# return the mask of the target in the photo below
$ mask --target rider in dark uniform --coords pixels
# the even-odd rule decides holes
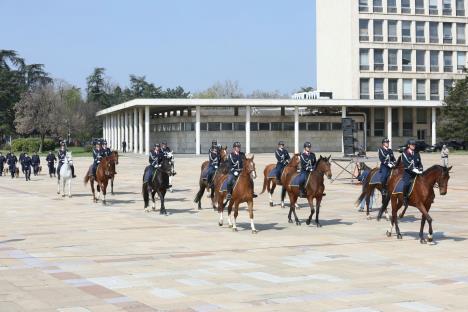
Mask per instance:
[[[220,164],[220,157],[221,157],[219,148],[216,140],[212,140],[212,145],[210,149],[208,154],[209,156],[209,162],[207,176],[207,181],[211,188],[212,186],[213,188],[212,182],[213,184],[213,179],[214,175]]]
[[[144,179],[144,183],[149,183],[153,177],[154,175],[154,169],[159,168],[161,163],[164,156],[164,155],[161,150],[160,145],[161,144],[155,144],[153,148],[154,149],[150,151],[149,158],[148,160],[150,165],[147,168],[147,170]]]
[[[58,177],[60,175],[60,171],[61,167],[63,164],[66,156],[67,150],[65,146],[65,142],[63,140],[61,143],[61,146],[57,156],[58,160],[57,173]],[[76,178],[75,174],[74,173],[74,167],[75,166],[71,165],[70,166],[72,173],[72,178]]]
[[[407,147],[404,151],[402,155],[403,164],[404,168],[404,173],[403,177],[404,185],[403,193],[404,201],[404,206],[407,207],[408,203],[408,195],[411,184],[416,176],[422,174],[423,170],[423,167],[419,153],[416,150],[415,152],[416,142],[413,138],[407,141]]]
[[[240,151],[241,146],[240,142],[235,142],[233,145],[233,149],[228,158],[229,160],[229,172],[227,184],[227,195],[226,200],[230,200],[232,196],[233,187],[237,179],[243,168],[243,161],[244,157],[242,155]]]
[[[95,176],[97,168],[103,156],[103,152],[101,148],[101,141],[99,140],[95,140],[94,145],[95,143],[95,147],[92,151],[93,160],[92,171],[92,176]]]
[[[161,146],[161,151],[164,157],[168,158],[172,160],[172,168],[171,173],[169,177],[169,183],[168,188],[172,188],[171,182],[172,180],[172,176],[175,176],[176,174],[174,167],[173,156],[169,157],[168,153],[173,153],[173,151],[167,146],[167,142],[166,141],[162,141]]]
[[[53,174],[55,177],[54,165],[57,159],[56,158],[55,154],[51,153],[53,152],[51,150],[46,158],[46,160],[48,165],[49,173],[51,179]]]
[[[24,172],[24,167],[23,160],[24,162],[25,153],[26,152],[22,151],[19,156],[19,161],[21,166],[21,170],[23,174]]]
[[[301,155],[300,158],[301,165],[300,178],[299,187],[300,185],[300,197],[305,197],[307,194],[305,183],[306,183],[308,176],[315,168],[316,162],[316,158],[315,154],[310,151],[311,149],[311,143],[309,142],[305,142],[303,146],[304,146],[304,150]]]
[[[9,167],[10,175],[11,173],[11,178],[15,178],[14,177],[16,170],[16,164],[18,161],[17,157],[13,154],[15,153],[11,153],[9,159],[8,157],[7,163]]]
[[[161,151],[164,155],[165,154],[172,152],[172,150],[167,146],[167,142],[166,141],[162,141],[161,144]]]
[[[4,175],[3,174],[4,166],[6,162],[6,157],[2,155],[1,151],[0,154],[0,176]]]
[[[277,183],[281,185],[281,177],[284,167],[289,163],[290,157],[289,153],[288,152],[284,147],[284,143],[283,141],[279,141],[278,143],[278,147],[275,153],[275,156],[277,160],[276,169],[276,175]]]
[[[32,160],[27,153],[25,153],[23,159],[23,167],[25,175],[26,181],[30,180],[31,170]]]
[[[380,182],[382,186],[382,197],[386,197],[388,193],[387,190],[387,181],[396,160],[393,153],[392,149],[389,148],[389,142],[390,142],[388,138],[384,138],[382,141],[382,146],[378,150],[379,157],[380,163],[380,167],[379,171],[381,175],[381,179]]]
[[[40,158],[36,151],[34,152],[31,158],[31,164],[33,168],[34,174],[35,175],[37,175],[39,170],[40,160]]]
[[[107,142],[106,140],[102,140],[102,145],[101,149],[104,157],[106,157],[111,156],[112,152],[110,148],[107,146]]]

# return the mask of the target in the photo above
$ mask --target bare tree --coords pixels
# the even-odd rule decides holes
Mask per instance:
[[[245,97],[237,81],[226,80],[222,83],[218,81],[206,90],[199,92],[194,94],[194,98],[243,98]]]
[[[44,84],[22,94],[19,102],[15,104],[14,108],[15,112],[15,125],[17,133],[26,134],[30,134],[35,133],[39,134],[41,141],[39,151],[42,152],[45,136],[54,133],[57,128],[57,121],[56,111],[59,101],[52,84]]]

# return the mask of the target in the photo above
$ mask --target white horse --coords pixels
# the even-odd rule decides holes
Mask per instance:
[[[170,160],[171,167],[171,171],[169,175],[169,184],[172,185],[172,177],[176,174],[175,169],[175,164],[173,152],[168,152],[164,155]],[[172,187],[167,190],[172,193],[173,192],[173,188]]]
[[[57,194],[60,194],[61,184],[62,186],[62,197],[65,197],[65,187],[67,183],[68,185],[68,197],[71,198],[71,186],[72,176],[71,165],[73,164],[71,152],[67,152],[64,161],[63,165],[61,166],[57,181]]]

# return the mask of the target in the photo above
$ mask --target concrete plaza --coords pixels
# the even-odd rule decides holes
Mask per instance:
[[[207,158],[190,155],[176,155],[176,167],[178,174],[174,179],[174,193],[168,193],[166,206],[171,215],[162,217],[158,212],[144,213],[141,192],[142,171],[148,159],[143,156],[128,154],[121,157],[115,184],[115,196],[108,196],[108,205],[93,203],[89,188],[82,185],[83,175],[92,158],[74,158],[78,178],[73,181],[71,199],[56,195],[56,182],[43,173],[29,181],[0,176],[0,311],[62,311],[71,312],[94,311],[370,311],[466,311],[468,303],[468,193],[468,156],[456,155],[449,157],[454,167],[447,196],[441,197],[437,190],[432,212],[436,245],[421,245],[417,239],[420,215],[412,206],[400,224],[404,240],[385,237],[389,222],[369,220],[353,206],[361,187],[342,181],[326,182],[326,195],[320,214],[323,227],[288,224],[286,209],[268,206],[268,195],[264,194],[255,200],[255,222],[259,233],[252,236],[245,206],[241,209],[238,220],[239,233],[217,225],[218,215],[210,209],[208,199],[203,198],[203,210],[198,211],[192,201],[197,188],[200,163]],[[264,166],[273,161],[273,155],[255,155],[258,176],[262,175]],[[425,167],[439,162],[438,154],[422,154]],[[297,213],[303,221],[310,212],[301,199],[302,208]],[[257,178],[255,188],[260,193],[262,178]],[[334,164],[333,171],[335,175],[340,171]]]

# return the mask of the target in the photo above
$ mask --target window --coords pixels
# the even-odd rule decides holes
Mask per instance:
[[[465,0],[456,0],[456,15],[459,16],[465,16],[464,1]]]
[[[411,21],[402,21],[402,41],[405,42],[411,42]]]
[[[367,78],[362,78],[364,79],[360,79],[360,99],[369,99],[369,79]]]
[[[437,1],[439,0],[430,0],[429,5],[429,14],[432,15],[438,15],[438,5]]]
[[[258,123],[256,122],[250,122],[250,130],[253,131],[258,131]]]
[[[220,130],[225,131],[232,131],[233,129],[233,124],[231,123],[222,123],[221,126],[222,129]]]
[[[403,79],[403,99],[407,100],[411,100],[412,98],[412,80],[410,79]]]
[[[194,123],[189,122],[185,122],[187,123],[184,123],[184,131],[192,131],[196,130],[194,128]]]
[[[209,122],[208,125],[208,131],[220,131],[220,123],[216,122]]]
[[[383,71],[384,67],[383,56],[383,49],[374,49],[374,71]]]
[[[382,0],[374,0],[373,3],[373,12],[383,12]]]
[[[235,124],[234,122],[234,131],[245,131],[245,123],[240,122],[236,122]]]
[[[439,72],[439,51],[430,51],[430,68],[431,72]]]
[[[418,79],[416,82],[416,88],[417,96],[417,100],[426,100],[425,89],[425,80],[421,79]]]
[[[317,122],[309,122],[308,125],[308,131],[318,131],[319,129],[319,123]]]
[[[388,99],[393,100],[399,99],[398,98],[398,79],[388,79]]]
[[[283,125],[283,130],[286,131],[293,131],[294,129],[294,123],[292,122],[284,122]]]
[[[416,22],[416,42],[423,43],[425,42],[425,22]]]
[[[360,70],[369,70],[369,49],[360,49]]]
[[[449,79],[450,80],[444,80],[444,97],[447,97],[449,94],[453,87],[453,80]]]
[[[360,41],[367,41],[369,40],[368,29],[369,20],[360,19],[359,22],[359,27]]]
[[[391,20],[390,20],[387,22],[388,26],[388,42],[397,42],[397,21]]]
[[[450,23],[443,23],[443,42],[446,43],[452,43],[452,24]]]
[[[465,44],[465,24],[458,23],[456,27],[457,31],[457,44]]]
[[[259,123],[259,131],[269,131],[270,129],[270,124],[268,123]]]
[[[411,11],[410,0],[401,0],[401,13],[411,14]]]
[[[426,51],[422,50],[417,50],[416,53],[416,71],[424,71],[426,70],[425,61],[425,55]]]
[[[341,130],[342,128],[342,124],[340,123],[331,123],[331,130],[334,131]]]
[[[392,135],[393,137],[397,137],[399,132],[399,108],[392,108]]]
[[[207,123],[200,123],[200,130],[203,131],[207,131]]]
[[[452,15],[451,0],[443,0],[443,15]]]
[[[373,40],[376,41],[383,41],[383,21],[381,20],[374,20],[374,33]]]
[[[453,65],[452,58],[453,54],[452,51],[445,51],[443,52],[444,64],[444,72],[453,72]]]
[[[368,0],[359,0],[359,11],[362,12],[368,12]]]
[[[466,65],[466,52],[462,51],[458,51],[457,54],[457,69],[460,70],[464,70]]]
[[[427,122],[427,109],[425,108],[416,108],[416,120],[417,124],[426,124]]]
[[[385,131],[385,113],[384,108],[375,108],[374,111],[374,135],[377,136],[383,136]]]
[[[303,122],[299,123],[299,130],[302,131],[306,131],[307,129],[307,123]]]
[[[430,99],[433,100],[439,100],[439,80],[430,80]]]
[[[439,24],[436,22],[430,22],[429,25],[430,39],[430,43],[439,43],[439,33],[438,28]]]
[[[406,49],[404,50],[402,50],[402,63],[403,71],[412,71],[412,50]]]
[[[415,14],[424,14],[425,12],[424,4],[424,0],[416,0],[415,3]]]
[[[394,49],[389,49],[388,52],[388,70],[391,71],[397,71],[398,69],[398,50]]]
[[[319,131],[330,131],[330,123],[328,122],[320,122],[319,125]]]
[[[396,0],[387,0],[387,12],[390,13],[397,13],[397,7]]]
[[[413,136],[413,109],[411,108],[403,108],[403,136],[409,137]]]
[[[271,131],[282,131],[282,123],[280,122],[272,122],[271,125]]]
[[[374,79],[374,99],[384,99],[384,89],[383,87],[384,83],[384,79],[376,79],[378,78]]]

